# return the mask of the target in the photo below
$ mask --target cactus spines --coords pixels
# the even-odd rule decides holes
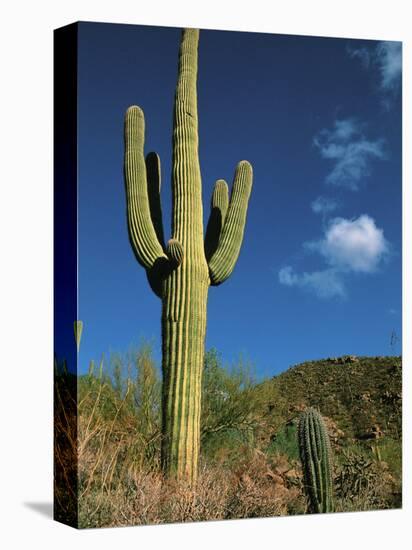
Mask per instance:
[[[226,181],[217,180],[213,194],[211,212],[205,239],[203,225],[202,187],[198,151],[197,72],[197,57],[199,30],[186,28],[182,33],[179,55],[178,77],[174,105],[172,189],[173,210],[172,215],[172,238],[164,245],[160,200],[160,159],[154,152],[144,158],[144,115],[140,107],[132,106],[127,111],[125,121],[125,157],[124,161],[129,237],[137,259],[146,270],[151,289],[162,299],[162,364],[163,378],[162,401],[162,465],[165,473],[192,483],[196,482],[200,438],[201,385],[204,356],[208,286],[221,284],[231,273],[238,257],[243,237],[248,201],[252,184],[252,168],[247,161],[240,162],[237,168],[230,201]]]
[[[318,411],[312,408],[308,408],[300,416],[298,428],[298,437],[300,457],[303,469],[305,490],[309,499],[310,509],[312,513],[326,513],[333,512],[333,493],[331,448],[329,438],[323,418]]]

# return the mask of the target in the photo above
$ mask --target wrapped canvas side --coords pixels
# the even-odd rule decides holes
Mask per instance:
[[[77,352],[74,334],[74,323],[77,318],[77,125],[77,24],[73,24],[54,31],[54,517],[57,521],[76,527],[78,522],[77,431]]]

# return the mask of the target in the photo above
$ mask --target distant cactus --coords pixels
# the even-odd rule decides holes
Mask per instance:
[[[78,352],[79,351],[82,333],[83,327],[83,322],[79,320],[75,320],[77,321],[74,321],[74,332],[77,348]]]
[[[89,377],[92,377],[94,375],[94,371],[95,365],[94,360],[91,360],[89,364],[89,368],[88,373]]]
[[[329,438],[324,421],[319,412],[312,408],[308,408],[300,416],[298,428],[298,439],[300,456],[303,470],[305,490],[308,496],[310,505],[310,511],[313,513],[326,513],[333,512],[334,507],[333,502],[332,467],[331,447]]]
[[[163,416],[162,465],[165,473],[192,483],[196,481],[200,438],[201,384],[204,359],[204,346],[206,327],[206,306],[209,286],[222,284],[233,271],[241,246],[245,224],[248,201],[252,185],[252,167],[246,160],[237,165],[230,201],[227,183],[221,179],[216,182],[212,200],[210,218],[204,240],[201,175],[198,152],[198,121],[196,84],[197,76],[197,57],[199,30],[185,29],[182,34],[179,56],[178,82],[175,95],[173,141],[172,194],[173,203],[172,224],[172,237],[165,246],[160,201],[160,161],[157,154],[151,153],[144,159],[144,136],[145,124],[143,112],[139,106],[132,106],[127,111],[125,121],[125,163],[124,168],[126,188],[129,237],[138,262],[145,268],[151,288],[162,301],[162,326]]]

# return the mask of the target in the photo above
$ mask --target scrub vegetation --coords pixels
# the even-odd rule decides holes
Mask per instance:
[[[56,448],[56,459],[67,466],[69,483],[75,472],[75,453],[78,458],[77,478],[79,503],[77,523],[81,528],[257,517],[313,513],[299,456],[298,434],[299,420],[309,407],[320,413],[330,442],[334,511],[359,511],[401,507],[401,378],[401,357],[342,357],[309,362],[295,366],[271,379],[256,382],[251,364],[241,361],[234,365],[225,365],[215,349],[205,354],[202,384],[201,436],[199,476],[195,485],[166,476],[161,467],[162,430],[161,425],[161,375],[153,359],[150,345],[144,343],[138,349],[90,364],[89,374],[77,378],[78,417],[70,416],[70,402],[66,399],[56,417],[56,430],[60,441],[73,443],[71,454],[65,445]],[[63,476],[57,494],[64,506],[67,490]],[[56,378],[62,387],[64,368],[57,368]]]

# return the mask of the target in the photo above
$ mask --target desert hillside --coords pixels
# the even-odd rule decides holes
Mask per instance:
[[[276,394],[281,394],[281,414],[287,419],[306,406],[313,406],[319,409],[323,415],[331,418],[343,432],[346,440],[372,441],[386,436],[399,440],[401,436],[402,378],[402,365],[400,357],[367,357],[346,356],[306,362],[295,366],[265,383],[273,386]]]

